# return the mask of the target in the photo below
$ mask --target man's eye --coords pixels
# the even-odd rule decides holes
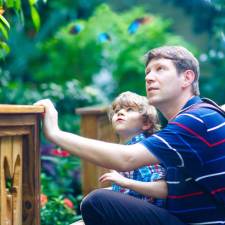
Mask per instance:
[[[163,70],[163,67],[159,66],[158,68],[157,66],[157,71],[159,71]]]
[[[152,71],[149,70],[148,69],[145,73],[145,75],[147,75]]]

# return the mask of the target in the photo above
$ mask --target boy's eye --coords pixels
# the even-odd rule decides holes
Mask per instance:
[[[126,109],[128,111],[126,112],[134,111],[134,109],[130,107]]]

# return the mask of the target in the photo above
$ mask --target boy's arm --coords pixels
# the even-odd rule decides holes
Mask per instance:
[[[96,164],[104,167],[121,171],[128,171],[139,167],[145,165],[153,164],[158,162],[155,156],[148,151],[145,146],[140,144],[130,145],[122,145],[109,143],[92,139],[85,138],[77,135],[62,131],[60,129],[58,126],[58,114],[54,106],[50,100],[40,100],[34,105],[41,105],[45,107],[45,113],[43,117],[43,127],[46,138],[55,144],[69,151],[77,156],[81,158],[89,161]]]
[[[105,182],[108,181],[113,182],[122,187],[125,188],[135,191],[145,196],[147,196],[155,198],[166,198],[168,194],[167,185],[165,181],[164,180],[160,180],[149,182],[135,181],[137,180],[130,179],[123,176],[117,172],[113,172],[109,173],[106,173],[99,178],[100,183],[101,182]]]

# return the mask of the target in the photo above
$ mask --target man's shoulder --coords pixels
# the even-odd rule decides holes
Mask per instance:
[[[185,113],[195,114],[195,115],[200,117],[203,116],[203,117],[208,115],[210,113],[215,116],[220,115],[225,118],[225,113],[224,108],[223,108],[216,104],[213,100],[206,98],[201,98],[201,101],[198,102],[181,111],[180,114]]]
[[[177,120],[181,122],[187,122],[189,123],[197,121],[204,123],[204,121],[217,120],[224,121],[225,119],[225,113],[222,108],[208,104],[209,103],[201,102],[203,103],[196,104],[190,107],[186,110],[184,110],[178,114],[175,118],[175,120]]]

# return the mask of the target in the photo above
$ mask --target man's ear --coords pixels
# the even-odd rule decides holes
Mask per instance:
[[[183,74],[183,83],[182,87],[185,88],[189,86],[191,86],[191,85],[193,82],[195,78],[195,73],[191,70],[186,70]]]

